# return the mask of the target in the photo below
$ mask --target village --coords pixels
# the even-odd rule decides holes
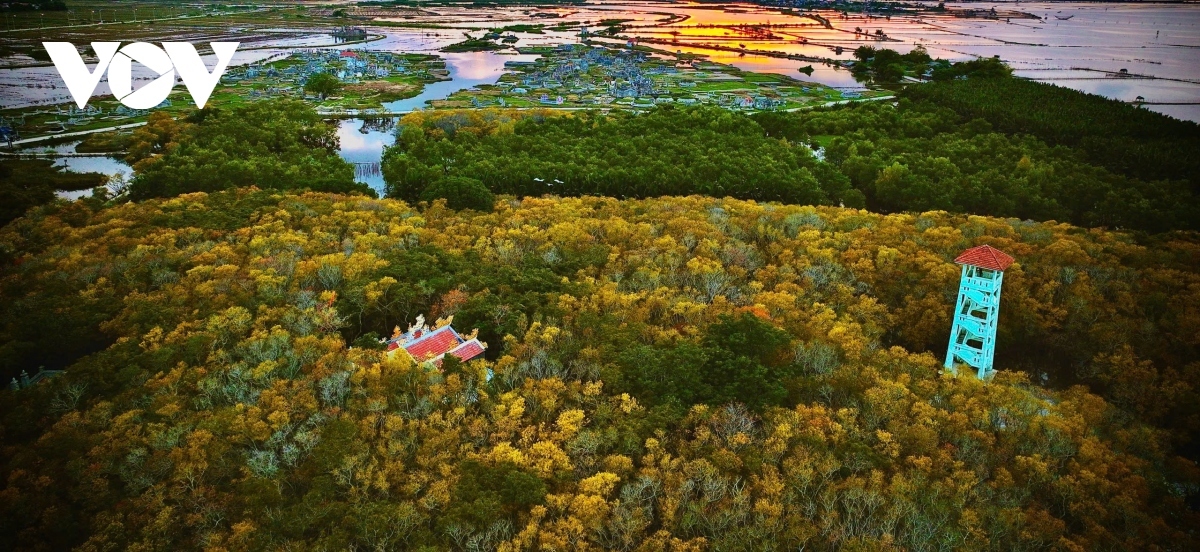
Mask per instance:
[[[302,98],[318,104],[318,110],[331,113],[383,111],[383,104],[418,95],[425,84],[450,78],[444,61],[433,55],[341,49],[298,49],[245,66],[233,67],[226,71],[206,106],[216,108],[248,101],[276,98]],[[94,98],[84,109],[69,103],[0,110],[0,146],[25,137],[66,134],[141,122],[153,111],[184,112],[193,107],[185,89],[175,89],[167,100],[150,110],[128,108],[110,96]],[[341,83],[340,90],[326,97],[305,90],[305,85],[312,76],[322,73],[335,75]]]
[[[294,51],[280,59],[230,69],[221,79],[228,88],[222,90],[251,100],[282,96],[299,97],[319,103],[319,108],[330,111],[382,109],[384,103],[415,96],[420,92],[424,84],[450,78],[443,60],[432,55],[355,50],[310,49]],[[330,74],[336,77],[343,87],[336,93],[326,97],[305,89],[305,84],[316,74]]]
[[[801,81],[780,74],[744,72],[732,66],[707,61],[703,57],[682,55],[672,56],[640,47],[618,49],[586,44],[565,44],[555,47],[519,48],[521,54],[540,54],[536,61],[509,61],[504,64],[509,71],[494,85],[484,85],[452,94],[445,100],[430,102],[434,108],[490,107],[607,108],[648,108],[661,104],[696,105],[713,105],[735,110],[757,111],[801,108],[860,96],[855,92],[841,92],[829,87]]]
[[[885,93],[878,91],[844,91],[774,73],[757,73],[710,61],[702,56],[668,52],[628,42],[625,47],[596,45],[591,43],[516,48],[524,59],[504,61],[505,72],[495,84],[484,84],[450,93],[446,98],[429,101],[424,107],[435,109],[499,107],[569,109],[645,109],[664,104],[717,106],[736,111],[790,110]],[[333,117],[389,115],[388,103],[419,95],[426,84],[451,79],[446,62],[438,55],[353,49],[310,48],[290,50],[247,65],[227,69],[206,107],[216,108],[271,98],[298,98],[314,103],[319,113]],[[97,129],[134,126],[143,122],[151,111],[186,112],[190,105],[181,88],[153,110],[128,109],[112,97],[98,97],[82,109],[68,103],[0,111],[0,146],[32,136],[70,136]],[[326,94],[305,87],[319,73],[336,77],[338,85]]]

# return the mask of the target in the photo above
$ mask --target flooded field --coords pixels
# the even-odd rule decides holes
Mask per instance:
[[[434,53],[452,43],[501,29],[513,38],[510,50],[481,54],[444,54],[452,80],[430,85],[420,96],[391,104],[388,109],[409,110],[473,85],[494,83],[518,48],[580,42],[586,29],[594,43],[620,45],[629,40],[664,51],[703,54],[715,61],[751,71],[780,73],[847,91],[863,88],[847,70],[829,62],[850,60],[854,49],[864,45],[907,51],[920,45],[934,56],[953,60],[999,56],[1024,77],[1062,85],[1124,101],[1144,99],[1148,108],[1182,118],[1200,121],[1200,7],[1186,4],[996,3],[997,14],[967,18],[946,13],[880,16],[820,10],[788,13],[747,4],[633,1],[564,7],[531,7],[520,9],[437,7],[362,12],[376,23],[367,26],[371,39],[347,47],[382,51]],[[189,27],[182,36],[163,29],[135,29],[138,40],[237,40],[243,43],[231,65],[242,65],[282,56],[293,48],[341,47],[328,30],[246,25],[216,29]],[[0,108],[64,103],[69,98],[52,66],[29,67],[33,60],[19,56],[2,60],[10,67],[0,70]],[[948,9],[987,9],[993,4],[947,4]],[[615,37],[597,36],[596,31],[621,24]],[[798,70],[812,65],[811,76]],[[103,81],[96,94],[108,92]]]
[[[998,9],[995,16],[965,18],[947,13],[881,16],[821,10],[783,14],[780,10],[742,4],[626,2],[508,12],[477,8],[430,8],[408,18],[387,20],[436,24],[457,29],[497,29],[520,24],[560,25],[571,22],[593,30],[617,19],[625,26],[616,38],[591,37],[594,41],[619,43],[626,39],[664,50],[708,55],[712,61],[731,64],[745,70],[780,73],[842,89],[862,88],[846,69],[810,60],[850,60],[854,49],[865,44],[907,52],[920,44],[933,56],[953,60],[998,56],[1014,67],[1018,75],[1131,102],[1142,96],[1148,108],[1192,121],[1200,118],[1200,6],[1185,4],[1044,3],[947,4],[948,9]],[[551,27],[536,33],[512,32],[519,38],[516,47],[578,41],[579,31],[554,31]],[[427,44],[462,39],[442,29],[424,38]],[[404,43],[407,34],[389,28],[390,43]],[[815,70],[811,76],[800,74],[799,69],[812,64]]]
[[[851,60],[854,48],[865,45],[905,52],[920,46],[936,57],[954,60],[999,56],[1020,76],[1127,101],[1144,100],[1146,107],[1181,119],[1200,120],[1200,6],[1182,4],[996,3],[994,14],[980,4],[947,4],[948,11],[886,16],[825,11],[789,12],[745,4],[635,1],[562,7],[529,7],[518,10],[446,7],[363,11],[373,23],[364,26],[369,35],[350,41],[335,35],[329,25],[255,25],[253,13],[241,15],[238,25],[208,26],[189,20],[115,26],[113,39],[138,40],[240,41],[241,45],[230,66],[245,66],[284,58],[301,49],[344,49],[435,54],[444,60],[449,79],[425,84],[417,96],[383,103],[386,112],[405,113],[478,86],[496,83],[506,73],[505,62],[538,60],[537,54],[519,54],[517,50],[588,41],[610,47],[646,46],[665,53],[701,54],[711,61],[754,72],[776,73],[846,91],[861,91],[865,86],[838,62]],[[0,58],[0,109],[42,108],[71,102],[54,67],[22,54]],[[356,179],[383,193],[380,163],[383,150],[393,142],[394,117],[375,119],[344,119],[338,122],[342,157],[355,165]],[[24,151],[61,154],[56,163],[73,171],[130,176],[130,166],[111,157],[73,156],[75,142],[47,148],[34,146]],[[445,46],[487,34],[504,33],[506,49],[488,52],[444,53]],[[98,36],[96,25],[61,28],[46,36],[83,43]],[[0,45],[18,45],[33,40],[28,33],[0,32]],[[135,78],[146,82],[157,76],[135,65]],[[107,82],[101,81],[95,96],[108,95]],[[977,10],[974,17],[962,17],[965,9]],[[91,192],[69,192],[73,198]]]
[[[1200,120],[1200,6],[1184,4],[1040,3],[997,3],[997,19],[967,18],[929,13],[910,16],[879,16],[819,11],[793,15],[751,6],[737,6],[736,11],[711,9],[704,5],[664,6],[657,4],[640,4],[683,17],[672,21],[640,25],[626,34],[672,49],[692,53],[708,53],[714,61],[733,64],[747,70],[781,72],[805,79],[795,71],[809,62],[756,55],[757,51],[842,60],[852,59],[853,50],[863,44],[906,52],[920,45],[933,56],[955,61],[996,55],[1011,65],[1019,76],[1052,83],[1124,101],[1144,98],[1149,108],[1183,119]],[[848,71],[814,64],[817,71],[808,78],[837,88],[855,85]],[[989,8],[978,4],[947,4],[947,8]],[[730,47],[747,52],[712,52],[713,48]],[[1008,11],[1024,13],[1024,17],[1000,17]]]
[[[494,52],[467,52],[465,53],[446,53],[440,54],[445,60],[450,79],[426,85],[422,92],[414,97],[385,103],[384,108],[392,112],[404,112],[425,107],[427,101],[443,99],[456,92],[479,85],[495,83],[505,71],[504,63],[508,61],[531,61],[538,56],[532,55],[499,54]]]

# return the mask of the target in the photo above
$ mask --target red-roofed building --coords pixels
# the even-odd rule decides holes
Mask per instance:
[[[1014,258],[997,249],[987,245],[982,245],[968,249],[955,258],[954,263],[960,264],[970,265],[991,270],[1004,271],[1015,261]]]
[[[395,330],[393,336],[387,343],[387,351],[391,354],[401,349],[417,363],[431,362],[440,368],[444,355],[452,354],[463,362],[482,356],[488,346],[476,338],[477,330],[466,336],[462,336],[450,326],[453,317],[438,320],[432,330],[424,322],[424,316],[419,316],[416,323],[409,327],[407,332],[401,333],[398,326]]]
[[[357,58],[358,54],[353,51],[348,50],[340,52],[340,57],[345,58]]]

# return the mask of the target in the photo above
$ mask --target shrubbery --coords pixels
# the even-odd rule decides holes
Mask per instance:
[[[421,200],[431,202],[437,199],[445,199],[447,206],[453,209],[472,209],[484,212],[491,211],[495,202],[495,196],[483,183],[476,179],[463,177],[447,177],[435,181],[423,190],[421,196]]]

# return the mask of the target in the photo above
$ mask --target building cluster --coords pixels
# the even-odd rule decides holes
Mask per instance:
[[[658,104],[677,103],[683,105],[710,104],[733,109],[767,110],[780,108],[786,102],[783,98],[766,90],[738,91],[712,93],[698,90],[698,81],[717,80],[741,80],[727,75],[704,77],[702,61],[680,62],[650,58],[645,52],[629,49],[618,50],[575,44],[564,44],[538,62],[506,61],[506,68],[519,71],[516,77],[503,79],[497,85],[501,90],[501,97],[491,101],[500,106],[509,105],[502,95],[520,96],[546,106],[622,104],[637,107],[651,107]],[[472,105],[476,107],[487,105],[487,101],[472,97]]]
[[[330,33],[336,39],[348,41],[356,41],[365,39],[368,34],[366,30],[360,27],[352,26],[343,26],[336,29]]]
[[[74,104],[58,105],[16,115],[10,118],[0,118],[0,142],[7,143],[19,139],[19,129],[27,126],[28,118],[45,121],[36,124],[44,128],[39,129],[53,135],[64,132],[73,127],[85,126],[100,121],[114,121],[147,115],[153,110],[171,106],[172,102],[168,98],[151,109],[134,109],[121,105],[111,109],[106,109],[94,103],[81,108]],[[47,120],[39,118],[44,115],[48,116]]]
[[[250,93],[252,97],[286,95],[303,87],[312,76],[323,73],[332,74],[346,84],[383,79],[394,75],[411,73],[414,69],[403,56],[387,52],[371,52],[352,50],[310,50],[296,50],[290,56],[292,62],[281,68],[271,64],[253,64],[228,70],[222,77],[222,82],[231,85],[250,80],[269,79],[273,84],[267,88]]]

